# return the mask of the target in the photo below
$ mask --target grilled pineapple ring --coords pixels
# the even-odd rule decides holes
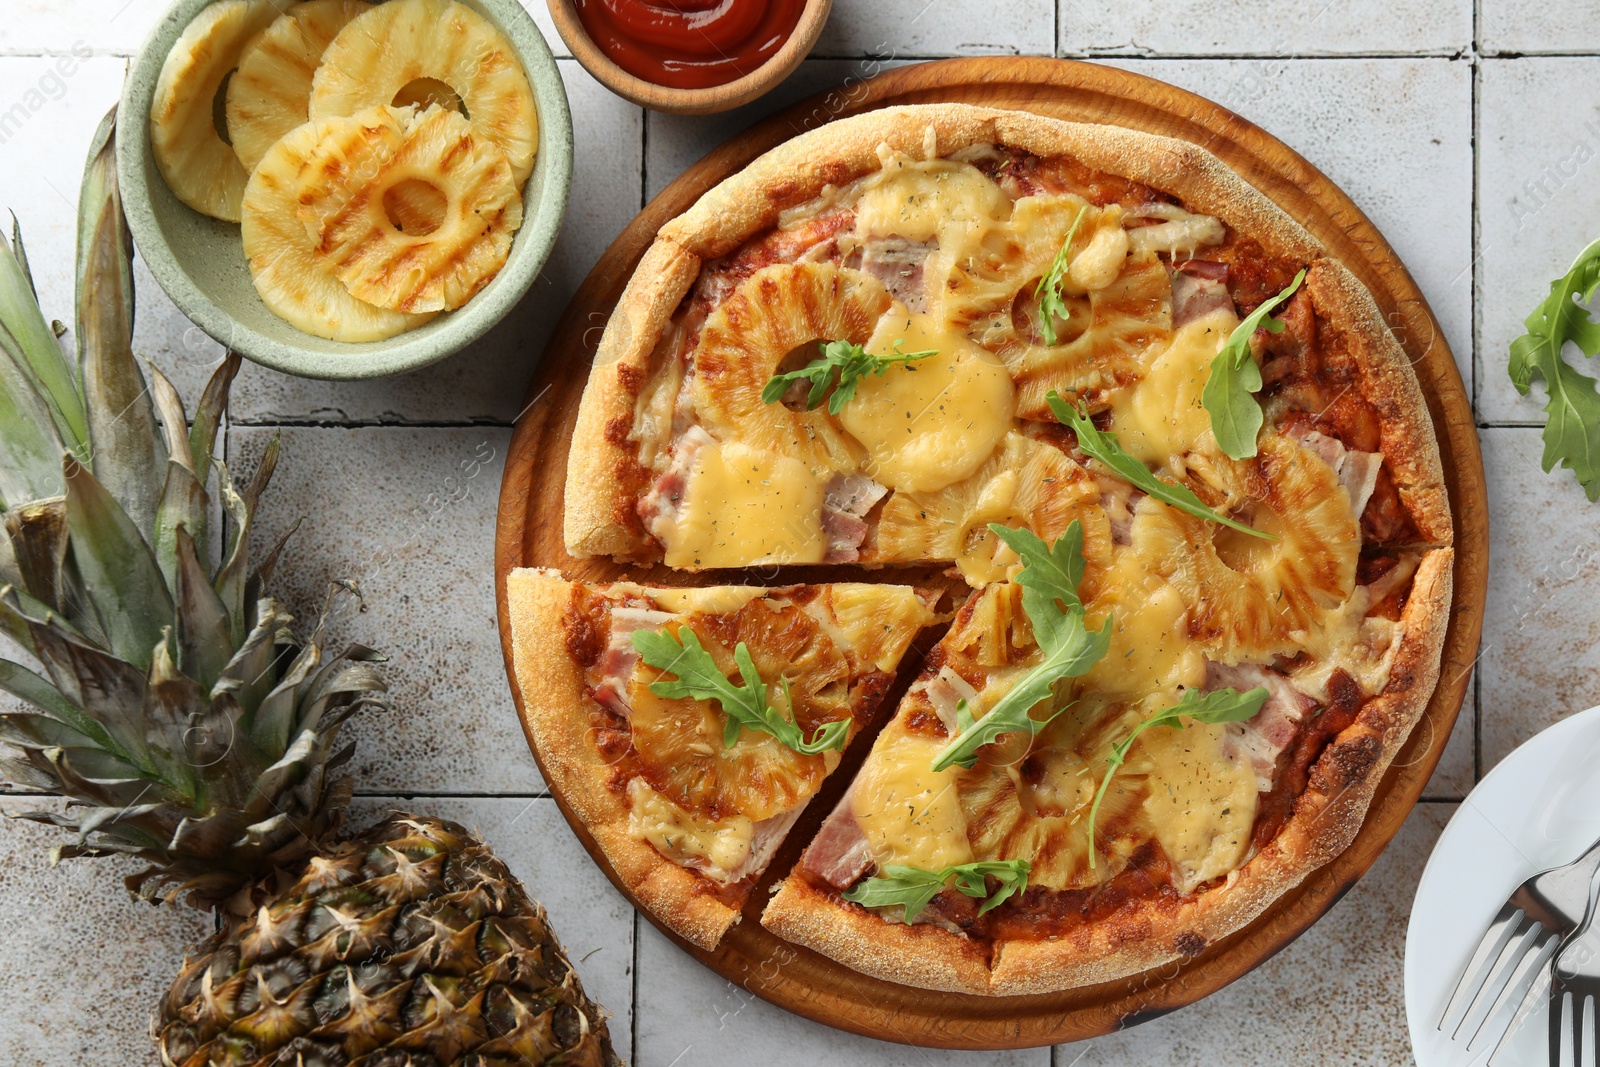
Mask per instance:
[[[301,195],[307,188],[334,181],[328,169],[373,150],[374,143],[397,146],[403,136],[403,111],[379,107],[362,116],[306,123],[277,142],[260,161],[244,191],[241,227],[244,248],[258,294],[270,310],[304,332],[337,341],[356,342],[382,340],[428,322],[433,314],[407,314],[381,308],[355,298],[334,273],[326,259],[316,254],[313,241],[297,214]]]
[[[815,468],[855,469],[863,452],[822,409],[795,412],[782,404],[766,404],[761,392],[792,352],[801,365],[817,356],[815,341],[844,340],[864,345],[894,300],[881,283],[867,273],[826,264],[771,265],[756,272],[738,286],[707,319],[692,357],[694,372],[692,387],[696,412],[714,436],[800,459]]]
[[[351,115],[376,105],[402,104],[413,97],[415,82],[441,82],[458,96],[476,137],[498,146],[509,158],[513,182],[520,188],[531,173],[538,142],[538,123],[531,86],[508,42],[485,18],[455,0],[391,0],[351,21],[328,46],[314,79],[309,108],[312,119]]]
[[[227,124],[234,151],[246,169],[252,171],[278,140],[307,121],[312,80],[326,48],[345,25],[372,7],[366,0],[310,0],[293,6],[250,41],[228,86],[226,108]]]
[[[948,324],[964,329],[1004,361],[1017,386],[1017,412],[1020,417],[1050,419],[1045,397],[1051,389],[1082,397],[1098,408],[1107,390],[1139,380],[1147,354],[1170,337],[1170,283],[1166,269],[1153,253],[1130,257],[1122,210],[1116,205],[1096,209],[1074,195],[1041,195],[1019,198],[1008,221],[994,225],[974,251],[953,263],[936,298]],[[1084,214],[1073,236],[1071,265],[1059,284],[1072,316],[1058,325],[1057,345],[1045,346],[1037,328],[1034,291],[1059,251],[1080,211]]]
[[[302,197],[301,218],[315,235],[317,254],[325,256],[353,296],[380,307],[413,314],[458,309],[494,277],[505,263],[522,217],[521,197],[504,152],[477,138],[468,122],[455,112],[435,106],[420,114],[403,108],[407,128],[398,144],[374,141],[366,155],[348,162],[369,180],[323,186]],[[397,203],[413,211],[416,202],[404,192],[409,185],[434,189],[440,196],[443,212],[436,226],[411,232],[401,228],[407,215],[393,209]]]
[[[1132,547],[1153,571],[1179,590],[1189,608],[1189,632],[1206,646],[1208,657],[1228,663],[1261,662],[1279,654],[1294,654],[1327,610],[1345,602],[1354,591],[1361,536],[1358,521],[1333,469],[1310,450],[1274,432],[1261,438],[1259,456],[1242,462],[1193,452],[1187,459],[1191,485],[1213,507],[1245,517],[1251,524],[1279,537],[1275,542],[1249,537],[1147,498],[1137,504],[1131,529]]]
[[[838,759],[837,751],[803,756],[767,734],[744,730],[731,748],[723,745],[725,716],[712,702],[657,697],[648,688],[662,673],[641,663],[634,671],[628,696],[632,742],[646,783],[685,810],[714,820],[739,814],[758,822],[789,810],[814,793]],[[740,641],[746,642],[761,678],[769,680],[768,703],[781,711],[788,703],[778,679],[787,678],[794,702],[791,714],[809,738],[820,724],[850,716],[850,664],[816,619],[795,605],[776,608],[765,600],[754,600],[731,615],[703,617],[692,628],[725,674],[740,678],[732,652]]]
[[[271,22],[278,12],[270,0],[222,0],[203,9],[183,32],[163,62],[150,109],[149,130],[152,152],[163,179],[178,199],[198,212],[229,222],[239,222],[242,197],[249,175],[234,150],[217,129],[213,111],[218,95],[251,39]]]
[[[1002,581],[1017,557],[989,530],[989,523],[1025,527],[1052,544],[1075,518],[1084,523],[1086,556],[1100,560],[1110,549],[1109,525],[1100,504],[1100,489],[1091,475],[1058,448],[1012,431],[979,471],[967,479],[934,493],[897,492],[887,500],[879,519],[875,548],[869,558],[874,562],[910,562],[953,559],[963,575],[974,585]]]

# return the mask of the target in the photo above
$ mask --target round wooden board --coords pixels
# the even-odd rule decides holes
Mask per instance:
[[[984,1049],[1040,1046],[1098,1036],[1190,1004],[1238,978],[1283,948],[1330,908],[1372,864],[1414,806],[1441,755],[1467,688],[1481,630],[1487,574],[1487,505],[1480,451],[1469,400],[1453,357],[1426,302],[1386,241],[1347,196],[1293,150],[1217,104],[1144,76],[1087,63],[1039,58],[972,58],[912,65],[820,95],[762,122],[708,154],[658,195],[617,238],[581,286],[548,344],[515,430],[504,477],[498,521],[496,567],[501,636],[516,703],[504,578],[516,566],[552,566],[575,578],[686,584],[695,576],[567,557],[562,544],[563,486],[570,438],[595,348],[615,302],[656,231],[713,186],[777,144],[826,121],[887,105],[955,101],[1118,125],[1183,138],[1207,148],[1293,215],[1368,287],[1416,366],[1439,437],[1455,520],[1454,601],[1438,688],[1421,722],[1380,785],[1360,834],[1347,851],[1283,897],[1252,925],[1188,961],[1114,983],[1057,994],[995,998],[914,989],[870,978],[776,937],[758,923],[768,887],[789,870],[805,841],[837,799],[869,745],[858,743],[795,828],[737,924],[714,953],[682,946],[725,978],[790,1011],[842,1029],[887,1040],[938,1047]],[[558,796],[554,797],[595,860],[628,896],[591,839]]]

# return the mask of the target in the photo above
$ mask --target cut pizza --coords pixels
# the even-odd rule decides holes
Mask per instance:
[[[847,583],[768,589],[734,586],[682,589],[569,582],[550,572],[525,568],[508,577],[516,673],[548,782],[581,817],[619,875],[677,934],[711,948],[733,922],[775,851],[852,739],[871,721],[912,641],[935,617],[930,605],[938,596],[901,585]]]
[[[609,321],[578,411],[565,491],[567,551],[686,572],[798,564],[853,580],[841,586],[701,591],[721,606],[632,602],[662,591],[598,590],[519,572],[509,590],[519,685],[541,762],[635,895],[664,922],[695,910],[699,944],[714,943],[828,769],[826,725],[773,678],[793,657],[761,655],[770,634],[663,619],[641,648],[621,639],[637,609],[728,619],[751,603],[810,615],[828,589],[894,591],[895,661],[931,616],[931,595],[877,582],[897,568],[935,566],[971,590],[852,780],[764,911],[767,928],[867,973],[913,985],[986,994],[1036,993],[1107,981],[1197,953],[1249,922],[1353,840],[1381,777],[1423,712],[1436,683],[1452,591],[1452,523],[1433,426],[1413,370],[1366,289],[1281,210],[1198,146],[1123,129],[943,103],[887,109],[828,124],[760,157],[658,232]],[[777,731],[708,740],[740,714],[651,674],[690,648],[683,626],[703,641],[721,687],[740,684],[734,645],[744,639]],[[763,747],[759,762],[731,771],[749,742]],[[639,744],[669,754],[644,773]],[[607,680],[620,658],[636,676]]]

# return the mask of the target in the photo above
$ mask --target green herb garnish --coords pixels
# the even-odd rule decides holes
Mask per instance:
[[[1180,484],[1168,483],[1156,477],[1142,462],[1125,451],[1113,433],[1097,429],[1087,415],[1062,399],[1054,389],[1047,394],[1047,402],[1059,420],[1074,430],[1083,452],[1102,463],[1136,488],[1165,503],[1200,518],[1218,523],[1240,532],[1268,540],[1279,540],[1276,536],[1231,519],[1206,506],[1192,490]]]
[[[1235,689],[1227,688],[1203,694],[1196,690],[1186,690],[1178,703],[1155,714],[1139,723],[1127,737],[1114,745],[1108,760],[1108,769],[1099,786],[1090,811],[1088,823],[1089,867],[1095,869],[1098,849],[1095,830],[1098,811],[1114,775],[1123,764],[1134,741],[1147,729],[1158,726],[1185,728],[1182,717],[1186,716],[1206,725],[1248,720],[1259,712],[1268,695],[1267,688],[1258,687],[1241,694]]]
[[[724,746],[734,746],[742,729],[766,733],[794,751],[807,755],[844,748],[852,719],[848,718],[821,724],[812,740],[806,741],[799,726],[768,704],[764,684],[743,641],[736,646],[734,654],[744,685],[736,685],[720,671],[693,631],[681,626],[676,637],[669,632],[640,630],[632,634],[632,644],[646,664],[676,677],[652,682],[649,691],[665,699],[716,700],[725,715]],[[786,677],[781,683],[792,712],[793,698]]]
[[[1567,274],[1552,283],[1549,294],[1524,321],[1528,333],[1511,342],[1508,373],[1519,394],[1528,395],[1534,377],[1544,380],[1547,395],[1542,468],[1548,473],[1558,464],[1573,471],[1591,502],[1600,499],[1600,398],[1594,378],[1574,368],[1560,353],[1569,340],[1586,356],[1600,355],[1600,327],[1580,305],[1591,303],[1600,287],[1600,239],[1580,252]]]
[[[1262,409],[1254,394],[1263,387],[1260,369],[1249,348],[1249,340],[1259,327],[1275,334],[1286,328],[1281,320],[1267,318],[1268,314],[1292,295],[1300,286],[1307,272],[1302,268],[1287,288],[1262,303],[1235,328],[1211,364],[1209,377],[1202,391],[1202,403],[1210,415],[1213,434],[1224,453],[1236,460],[1257,455],[1256,439],[1264,421]]]
[[[1087,631],[1085,610],[1077,591],[1086,564],[1082,552],[1083,531],[1080,522],[1075,519],[1052,547],[1030,531],[992,524],[988,527],[1025,561],[1015,580],[1022,588],[1023,606],[1043,658],[980,719],[974,719],[964,699],[957,704],[958,734],[938,754],[931,768],[938,772],[954,764],[970,768],[976,762],[978,749],[1006,733],[1023,730],[1035,736],[1061,709],[1044,719],[1034,719],[1030,713],[1036,705],[1051,698],[1057,681],[1083,674],[1105,655],[1111,638],[1111,619],[1097,632]]]
[[[895,343],[895,352],[890,355],[876,355],[865,352],[862,346],[843,340],[818,342],[822,355],[800,369],[773,376],[762,390],[762,401],[768,404],[780,401],[793,382],[803,380],[811,383],[806,405],[807,411],[819,407],[837,373],[837,383],[828,402],[828,413],[836,416],[855,395],[858,382],[869,374],[882,375],[894,364],[907,363],[937,355],[937,350],[903,353],[899,351],[900,340]]]
[[[936,871],[895,864],[884,865],[880,875],[865,880],[841,895],[847,900],[869,907],[904,906],[904,922],[910,924],[949,880],[954,879],[953,888],[973,899],[987,898],[977,912],[981,916],[1025,889],[1031,866],[1027,860],[983,861],[946,867]],[[988,892],[986,876],[996,877],[1002,884],[992,895]]]
[[[1064,321],[1069,320],[1070,312],[1060,292],[1061,283],[1070,266],[1070,249],[1077,230],[1088,209],[1087,203],[1080,208],[1069,229],[1064,243],[1053,259],[1051,265],[1036,286],[1034,294],[1038,304],[1039,322],[1040,331],[1047,345],[1054,346],[1057,342],[1054,320],[1057,316]]]

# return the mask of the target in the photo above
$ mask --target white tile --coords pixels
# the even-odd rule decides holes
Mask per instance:
[[[859,97],[861,82],[883,70],[904,64],[903,60],[869,57],[863,59],[806,60],[783,82],[759,100],[724,113],[707,116],[679,116],[653,112],[648,115],[645,161],[647,196],[653,198],[680,173],[716,147],[761,120],[810,96],[827,93],[814,109],[799,117],[795,124],[795,136],[827,121]]]
[[[56,0],[9,0],[0,27],[0,52],[15,54],[57,53],[76,50],[132,55],[139,50],[147,36],[170,5],[170,0],[74,0],[69,5]]]
[[[828,20],[812,53],[824,57],[891,57],[1002,54],[1051,54],[1055,12],[1052,0],[835,0]]]
[[[351,806],[357,825],[363,827],[395,808],[454,821],[482,838],[521,882],[531,897],[545,906],[555,932],[588,994],[611,1014],[610,1031],[619,1054],[628,1057],[631,1028],[634,911],[589,858],[552,801],[499,798],[384,798],[360,798]]]
[[[210,919],[184,906],[154,907],[131,899],[121,880],[141,867],[122,858],[66,860],[52,868],[48,851],[63,839],[55,828],[7,819],[0,822],[0,871],[4,871],[0,905],[0,938],[5,966],[0,968],[0,1062],[45,1067],[124,1067],[157,1061],[148,1033],[151,1012],[167,991],[186,951],[212,931]],[[10,815],[29,810],[62,810],[62,801],[49,797],[0,798],[0,812]]]
[[[1480,106],[1478,293],[1480,310],[1478,409],[1489,422],[1515,421],[1542,424],[1545,420],[1542,382],[1531,397],[1518,396],[1505,371],[1510,342],[1524,332],[1523,321],[1548,294],[1551,281],[1565,274],[1575,256],[1600,232],[1600,115],[1600,58],[1489,59],[1482,63]]]
[[[545,0],[520,0],[521,4],[530,14],[542,33],[553,54],[558,57],[571,57],[571,52],[557,30],[549,12],[549,7]]]
[[[1469,387],[1471,368],[1471,272],[1472,149],[1471,70],[1467,63],[1436,59],[1322,59],[1285,62],[1260,60],[1114,60],[1112,64],[1189,89],[1243,115],[1302,154],[1345,191],[1394,247],[1430,303]]]
[[[1056,1064],[1068,1067],[1280,1067],[1285,1064],[1337,1064],[1341,1067],[1395,1067],[1412,1062],[1402,996],[1404,947],[1409,911],[1425,861],[1455,804],[1420,804],[1370,871],[1326,916],[1285,950],[1242,979],[1194,1005],[1113,1036],[1057,1048]]]
[[[302,629],[312,625],[330,581],[354,578],[365,595],[364,611],[343,600],[330,624],[330,648],[356,640],[387,653],[393,712],[361,715],[347,728],[358,744],[355,765],[360,789],[369,792],[476,792],[529,793],[543,788],[512,703],[496,626],[492,559],[497,499],[509,431],[497,428],[426,429],[374,428],[293,428],[282,430],[282,454],[270,492],[264,498],[259,529],[264,547],[283,534],[297,517],[305,517],[277,570],[274,593],[291,605]],[[237,427],[230,433],[229,458],[237,478],[248,478],[274,429]]]
[[[365,382],[326,382],[297,378],[259,367],[249,367],[236,384],[234,414],[242,422],[315,421],[342,422],[510,422],[521,408],[526,386],[550,332],[574,291],[604,250],[640,207],[642,110],[611,94],[570,59],[558,62],[569,96],[575,136],[573,188],[564,227],[547,263],[526,298],[481,341],[440,363],[410,374]]]
[[[1600,578],[1600,533],[1594,509],[1569,471],[1541,472],[1541,433],[1535,428],[1491,428],[1481,432],[1493,520],[1490,525],[1490,570],[1482,652],[1479,667],[1482,715],[1483,769],[1487,772],[1516,746],[1559,719],[1600,703],[1600,605],[1594,593]]]
[[[34,58],[0,56],[0,160],[0,212],[8,239],[11,213],[17,216],[45,315],[71,323],[73,312],[76,205],[87,152],[100,121],[119,98],[126,62],[121,57],[99,56],[83,59],[73,56]],[[10,19],[0,15],[0,26]]]
[[[1276,0],[1234,0],[1225,4],[1190,0],[1060,0],[1060,37],[1063,54],[1176,54],[1300,56],[1358,53],[1371,54],[1453,53],[1470,47],[1473,25],[1471,0],[1414,0],[1399,4],[1376,0],[1324,0],[1288,8]]]
[[[821,1062],[892,1067],[1049,1067],[1049,1049],[1002,1052],[948,1052],[888,1043],[838,1031],[779,1009],[706,968],[643,920],[638,929],[637,1037],[635,1067],[681,1067],[691,1064],[707,1067],[741,1067],[758,1064],[762,1067],[806,1067]]]
[[[1481,0],[1478,32],[1480,47],[1485,53],[1500,52],[1534,53],[1541,52],[1594,52],[1600,49],[1600,3],[1595,0],[1563,0],[1548,4],[1531,4],[1505,0]]]

